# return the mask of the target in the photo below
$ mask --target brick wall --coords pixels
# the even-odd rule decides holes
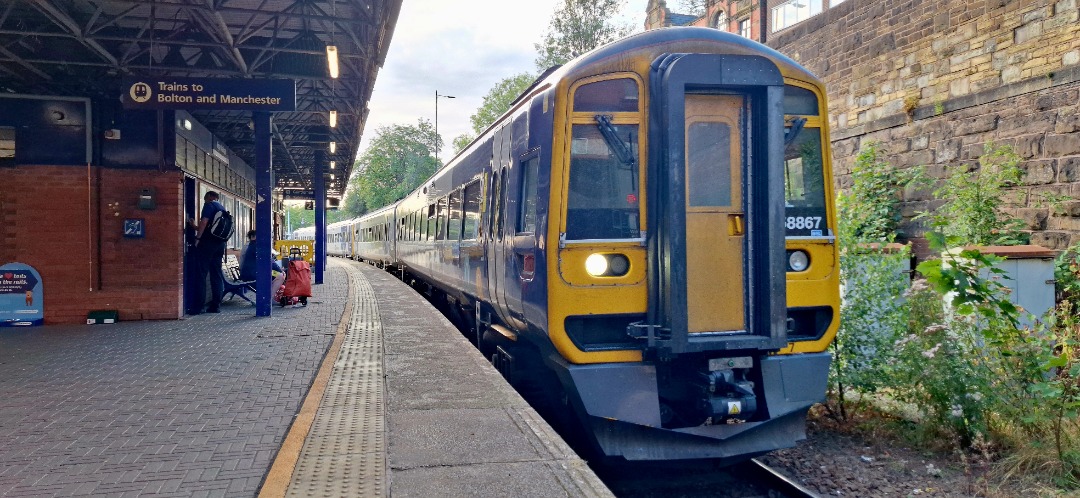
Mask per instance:
[[[1080,240],[1080,203],[1071,200],[1055,213],[1041,200],[1046,192],[1080,199],[1080,16],[1077,0],[1006,0],[908,1],[847,0],[822,14],[771,37],[768,44],[802,63],[826,82],[830,103],[830,122],[839,184],[846,187],[851,165],[866,141],[882,142],[889,162],[896,167],[925,165],[930,173],[940,178],[951,169],[973,165],[987,142],[1012,145],[1021,156],[1029,185],[1014,190],[1005,201],[1012,213],[1023,218],[1032,232],[1032,242],[1060,250]],[[926,193],[908,192],[905,199],[905,216],[938,206]],[[920,228],[909,224],[908,229],[917,233]]]
[[[45,323],[85,323],[87,311],[102,309],[119,310],[121,320],[181,318],[182,226],[182,174],[149,170],[88,168],[75,166],[22,166],[2,169],[4,187],[0,192],[0,263],[19,262],[36,267],[43,279]],[[147,234],[141,239],[123,238],[122,231],[123,218],[144,218]],[[148,186],[156,191],[157,208],[153,210],[140,210],[137,206],[138,194]]]

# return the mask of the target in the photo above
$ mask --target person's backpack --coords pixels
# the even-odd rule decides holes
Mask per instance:
[[[226,210],[222,209],[217,211],[207,226],[207,232],[213,237],[220,240],[229,240],[232,236],[235,230],[232,214]]]

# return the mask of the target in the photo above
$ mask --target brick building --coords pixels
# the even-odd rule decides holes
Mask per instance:
[[[794,58],[825,81],[828,91],[834,161],[840,186],[846,186],[855,157],[868,141],[881,142],[892,165],[901,168],[923,165],[930,174],[941,179],[953,168],[967,168],[976,163],[986,143],[1011,145],[1021,157],[1027,185],[1013,189],[1004,201],[1011,212],[1025,221],[1034,243],[1061,250],[1080,241],[1080,168],[1080,6],[1078,0],[962,0],[947,3],[916,0],[885,2],[870,0],[822,0],[827,2],[811,17],[795,16],[796,23],[767,23],[772,29],[765,38],[768,45]],[[908,218],[941,205],[927,192],[906,192],[904,214]],[[660,0],[650,2],[648,27],[678,24]],[[768,15],[790,14],[792,2],[768,2]],[[1047,194],[1068,198],[1055,211],[1043,200]],[[692,23],[708,22],[708,15],[694,19]],[[814,5],[811,0],[798,0],[798,4]],[[741,2],[718,2],[711,7]]]

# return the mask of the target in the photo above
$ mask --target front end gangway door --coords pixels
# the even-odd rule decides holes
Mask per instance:
[[[652,65],[650,129],[650,164],[648,180],[649,321],[630,333],[648,339],[648,351],[662,357],[674,354],[722,350],[774,350],[786,345],[785,285],[783,211],[783,79],[775,65],[765,57],[703,54],[668,54],[657,59]]]

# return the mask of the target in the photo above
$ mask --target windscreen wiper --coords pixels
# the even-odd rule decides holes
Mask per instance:
[[[632,149],[623,141],[618,136],[611,122],[612,116],[610,115],[597,114],[593,117],[597,121],[597,126],[607,145],[616,155],[619,161],[629,166],[635,165],[635,160]]]
[[[784,145],[786,147],[793,143],[804,127],[807,120],[806,118],[793,118],[789,129],[785,129]]]

